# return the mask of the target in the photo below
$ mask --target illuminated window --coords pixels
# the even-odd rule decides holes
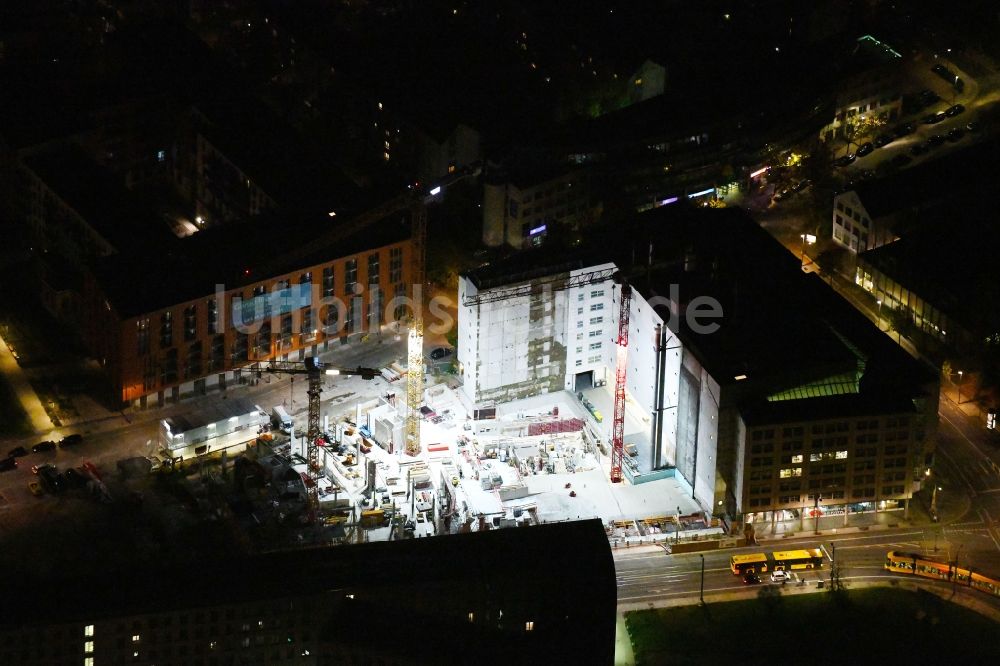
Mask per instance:
[[[837,459],[846,459],[848,456],[848,452],[845,450],[841,451],[837,451],[835,455],[836,460]]]
[[[780,469],[779,476],[781,478],[801,477],[802,473],[802,467],[794,467],[792,468],[784,468]]]
[[[93,653],[94,649],[94,645],[93,641],[86,641],[84,647],[85,654],[86,653]]]
[[[86,657],[84,660],[84,666],[94,666],[94,658],[92,657]]]
[[[132,636],[132,642],[135,643],[139,642],[140,640],[140,635],[137,634]]]
[[[455,165],[449,165],[447,170],[449,174],[453,174],[454,173],[456,169]]]
[[[390,157],[389,153],[385,151],[383,156],[385,161],[389,161]]]
[[[802,453],[797,455],[793,455],[791,458],[791,462],[794,463],[802,463],[803,461],[803,457]]]
[[[529,620],[525,622],[525,631],[533,631],[534,626],[534,622]]]
[[[469,612],[468,615],[468,620],[470,623],[474,622],[474,614],[473,612]]]
[[[390,148],[390,145],[388,141],[384,141],[384,147],[387,152]]]
[[[90,637],[94,636],[94,625],[87,625],[84,630],[84,634],[86,637]]]

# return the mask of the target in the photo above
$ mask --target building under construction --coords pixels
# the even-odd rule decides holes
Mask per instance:
[[[663,207],[606,231],[597,230],[581,245],[560,249],[551,245],[470,271],[460,279],[458,357],[465,398],[477,409],[565,390],[584,403],[610,457],[609,477],[636,484],[673,475],[705,512],[722,517],[830,505],[884,508],[904,507],[930,465],[937,404],[936,380],[816,276],[803,273],[796,258],[740,211]],[[875,449],[878,458],[857,468],[852,458],[868,455],[868,432],[888,428],[908,443],[901,450]]]

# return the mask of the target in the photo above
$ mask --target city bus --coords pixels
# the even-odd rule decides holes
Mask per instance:
[[[762,553],[753,553],[742,555],[733,555],[731,558],[731,569],[734,574],[738,575],[742,575],[748,572],[760,573],[768,571],[769,563],[766,554]]]
[[[925,555],[888,551],[884,567],[885,569],[893,572],[920,576],[940,580],[949,581],[984,592],[993,596],[1000,596],[1000,581],[985,576],[979,573],[958,567],[953,563],[943,563],[928,559]]]
[[[772,553],[773,567],[776,570],[786,570],[821,568],[823,561],[823,554],[821,550],[817,548],[786,551],[777,551]]]

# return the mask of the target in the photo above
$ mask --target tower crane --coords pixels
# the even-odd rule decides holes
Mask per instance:
[[[407,354],[407,413],[405,425],[405,453],[410,456],[418,456],[422,449],[420,439],[420,408],[422,400],[424,379],[423,370],[423,334],[422,299],[422,289],[425,278],[426,209],[421,206],[413,209],[412,228],[412,246],[411,267],[413,290],[412,297],[415,316],[408,335]]]
[[[350,369],[327,367],[316,357],[308,357],[304,362],[270,361],[267,366],[256,368],[258,377],[264,372],[273,374],[306,375],[308,379],[308,419],[306,439],[307,465],[307,472],[311,483],[307,484],[307,494],[310,510],[314,512],[318,509],[318,480],[322,477],[317,444],[322,434],[320,423],[320,396],[322,389],[322,380],[324,376],[339,375],[355,375],[369,381],[379,374],[379,370],[360,366]]]
[[[622,473],[624,446],[624,428],[628,339],[629,318],[631,295],[631,287],[623,278],[621,282],[620,305],[618,323],[618,333],[616,341],[616,377],[612,431],[611,464],[610,477],[611,483],[619,483],[623,481]]]

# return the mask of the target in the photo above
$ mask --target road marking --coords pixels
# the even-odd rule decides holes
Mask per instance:
[[[946,415],[939,412],[940,416],[944,418],[972,448],[977,453],[983,458],[990,460],[989,456],[984,453],[967,435]]]
[[[911,531],[913,532],[891,533],[883,535],[874,535],[836,539],[834,540],[838,543],[842,542],[863,540],[881,538],[893,538],[909,536],[922,535],[924,531]]]
[[[968,488],[973,498],[978,494],[972,483],[967,477],[961,466],[957,465],[951,457],[943,447],[938,447],[938,451],[945,457]]]
[[[826,556],[831,562],[834,561],[832,557],[825,547],[825,544],[821,544],[820,548]]]
[[[986,524],[986,532],[990,537],[997,549],[1000,550],[1000,542],[996,537],[992,517],[988,510],[984,507],[977,507],[977,511]]]

